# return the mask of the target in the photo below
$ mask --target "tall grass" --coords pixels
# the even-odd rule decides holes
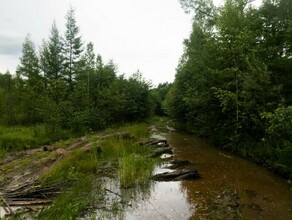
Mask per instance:
[[[50,138],[47,136],[46,129],[44,125],[35,125],[37,126],[25,127],[18,126],[14,127],[8,127],[0,126],[0,150],[1,152],[12,151],[16,151],[23,150],[35,147],[40,145],[45,144],[50,142]]]
[[[119,164],[119,175],[121,187],[126,188],[132,187],[136,187],[137,185],[141,185],[148,182],[149,178],[149,177],[152,173],[155,165],[155,160],[151,158],[149,158],[136,154],[130,154],[120,159]]]

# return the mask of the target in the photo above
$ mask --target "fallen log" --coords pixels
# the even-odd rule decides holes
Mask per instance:
[[[27,198],[24,198],[20,199],[16,199],[6,200],[6,201],[9,205],[10,206],[26,206],[31,205],[29,206],[36,205],[44,205],[52,203],[52,201],[47,199],[37,199]]]
[[[173,154],[172,148],[168,147],[169,148],[159,148],[152,153],[150,157],[155,158],[155,157],[159,157],[164,154]]]
[[[159,140],[153,140],[145,142],[139,143],[139,145],[149,146],[150,148],[150,146],[155,147],[153,146],[158,147],[167,147],[170,145],[168,144],[166,139],[161,139]]]
[[[200,175],[199,175],[197,170],[181,170],[183,171],[166,172],[152,176],[152,179],[156,181],[171,181],[188,180],[196,179],[200,178]]]
[[[169,161],[169,165],[164,167],[164,168],[169,169],[176,169],[180,167],[190,165],[191,163],[190,161],[186,160],[171,160],[173,161]]]

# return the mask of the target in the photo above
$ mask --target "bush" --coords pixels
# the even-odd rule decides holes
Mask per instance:
[[[292,106],[288,106],[288,107],[281,106],[274,111],[274,113],[268,112],[269,113],[266,112],[262,114],[262,118],[266,119],[268,125],[266,130],[267,138],[271,145],[275,145],[275,147],[279,147],[282,148],[292,142]]]

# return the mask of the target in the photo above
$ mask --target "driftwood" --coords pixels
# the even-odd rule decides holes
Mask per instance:
[[[152,176],[152,179],[156,181],[172,181],[187,180],[196,179],[200,178],[200,176],[196,170],[181,170],[183,171],[166,172]]]
[[[169,161],[169,165],[164,167],[164,168],[169,169],[176,169],[180,167],[186,166],[191,164],[191,162],[187,160],[171,160],[173,161]]]
[[[122,198],[122,195],[121,195],[117,193],[112,191],[112,190],[105,188],[105,190],[113,194]]]
[[[168,144],[166,139],[159,139],[161,140],[156,140],[148,141],[144,143],[140,143],[140,145],[149,146],[163,147],[167,147],[170,145]]]
[[[0,197],[0,201],[2,201],[5,206],[3,207],[5,212],[8,214],[6,215],[15,215],[15,212],[14,211],[7,202],[1,195]]]
[[[10,205],[8,206],[25,206],[40,205],[44,205],[49,204],[53,201],[46,199],[38,199],[26,198],[23,198],[19,199],[12,199],[6,200],[6,203]]]
[[[10,206],[24,206],[41,205],[45,205],[50,203],[53,201],[49,198],[57,194],[61,193],[61,186],[65,183],[56,183],[49,186],[44,187],[39,185],[35,185],[35,183],[36,179],[32,179],[31,181],[15,187],[14,188],[1,193],[1,199],[5,205],[9,210],[9,211],[12,215]]]
[[[168,147],[169,148],[159,148],[155,151],[152,153],[150,157],[155,158],[155,157],[159,157],[164,154],[173,154],[172,148]]]

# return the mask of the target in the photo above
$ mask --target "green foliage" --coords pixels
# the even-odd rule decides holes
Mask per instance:
[[[29,35],[24,39],[22,56],[15,76],[8,72],[0,75],[0,125],[9,126],[15,125],[32,126],[38,124],[45,124],[47,138],[43,142],[50,140],[57,140],[84,134],[90,131],[103,129],[114,124],[119,124],[131,121],[139,121],[144,120],[153,113],[154,106],[150,90],[151,84],[144,79],[139,71],[127,79],[123,76],[117,76],[117,68],[112,61],[104,62],[100,55],[96,56],[93,43],[88,43],[84,52],[83,44],[75,17],[74,11],[71,7],[66,16],[66,31],[62,37],[54,21],[48,40],[44,40],[40,50],[39,56]],[[8,148],[20,149],[20,143],[13,147],[13,140]],[[28,146],[33,146],[42,142],[33,140]]]
[[[44,43],[41,49],[40,60],[41,68],[47,81],[46,82],[47,85],[50,85],[52,80],[56,80],[63,76],[61,74],[63,61],[62,46],[63,46],[61,37],[58,29],[55,22],[54,22],[51,29],[50,36],[48,42],[44,42]]]
[[[20,59],[21,64],[18,66],[17,71],[22,77],[26,77],[28,85],[34,89],[35,89],[39,86],[37,85],[40,81],[41,76],[40,75],[39,64],[39,60],[36,53],[35,46],[30,37],[30,35],[27,35],[23,44],[22,56]]]
[[[17,151],[36,147],[40,145],[46,144],[50,142],[50,138],[47,136],[46,129],[44,125],[36,125],[38,126],[24,127],[5,127],[1,126],[0,129],[0,148],[2,152],[9,151]]]
[[[76,24],[75,13],[74,9],[71,7],[68,11],[66,18],[67,22],[66,23],[66,30],[65,34],[63,50],[64,52],[64,64],[63,62],[64,70],[64,76],[65,76],[69,86],[71,92],[73,88],[73,84],[77,75],[80,62],[80,57],[83,50],[82,46],[83,44],[80,36],[78,36],[79,34],[79,28]]]
[[[172,84],[168,83],[161,83],[163,84],[159,84],[158,87],[151,90],[152,99],[154,103],[153,103],[155,107],[154,110],[155,115],[161,116],[166,115],[166,97],[171,88]]]
[[[167,112],[186,130],[201,136],[208,136],[218,145],[232,150],[261,163],[280,164],[284,167],[288,167],[291,162],[290,152],[291,148],[291,109],[291,90],[292,86],[291,75],[291,24],[292,19],[290,11],[292,4],[290,0],[265,1],[257,8],[252,6],[248,0],[225,0],[223,6],[215,7],[211,1],[191,0],[181,0],[183,8],[195,11],[195,19],[192,32],[189,39],[185,40],[185,51],[178,66],[175,81],[166,98]]]
[[[292,106],[288,106],[288,107],[281,106],[274,111],[274,113],[268,112],[266,112],[262,113],[262,117],[267,120],[267,127],[266,132],[268,140],[269,141],[276,147],[281,148],[285,148],[283,147],[290,145],[291,147],[292,139]]]

